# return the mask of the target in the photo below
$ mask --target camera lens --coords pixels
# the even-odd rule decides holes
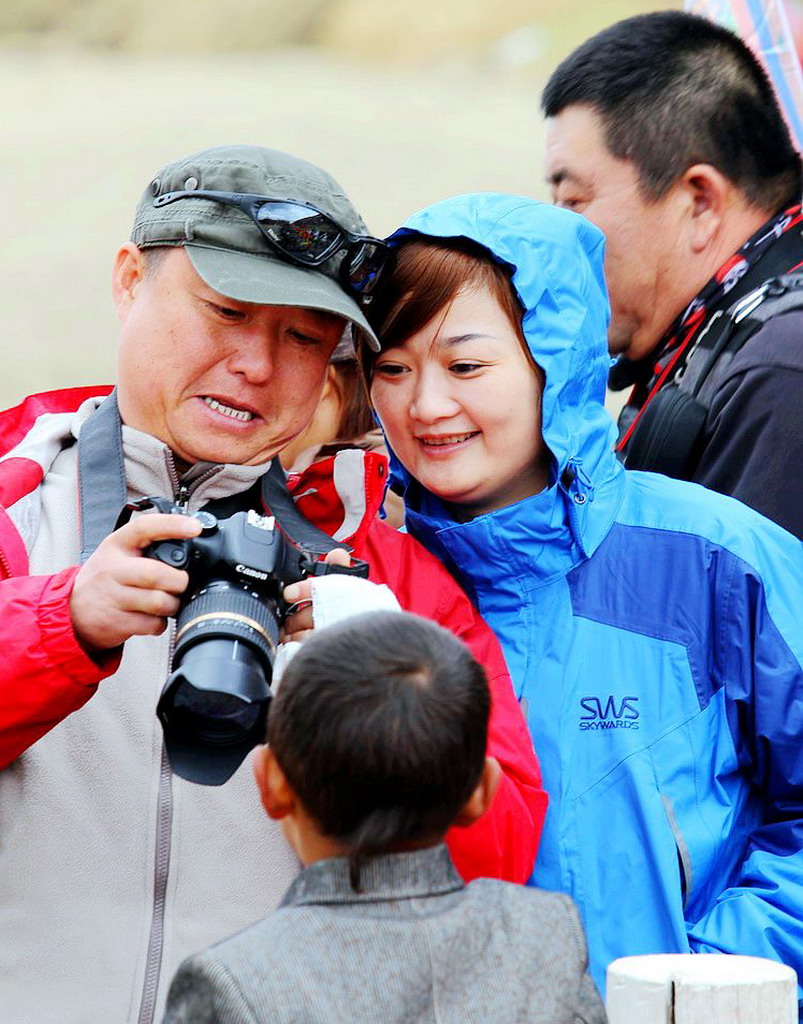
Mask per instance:
[[[275,603],[257,595],[243,585],[217,579],[199,590],[183,607],[178,618],[173,668],[156,709],[163,726],[166,746],[173,771],[187,780],[208,785],[219,785],[228,780],[254,746],[264,741],[275,647],[278,641],[279,625]]]
[[[197,690],[186,678],[186,669],[184,675],[187,684],[176,691],[170,716],[173,727],[195,736],[198,742],[214,745],[228,745],[239,742],[244,732],[249,732],[259,719],[259,705],[246,703],[239,697],[216,691]]]
[[[266,600],[240,584],[222,580],[215,580],[198,590],[181,610],[177,620],[176,645],[172,667],[177,668],[186,652],[198,643],[217,638],[242,641],[252,647],[262,663],[269,679],[271,675],[279,629],[275,603]]]

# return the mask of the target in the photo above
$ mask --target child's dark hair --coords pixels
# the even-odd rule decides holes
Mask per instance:
[[[350,851],[353,884],[358,888],[359,858],[427,840],[437,841],[453,822],[480,780],[486,752],[490,697],[484,671],[461,641],[435,623],[408,613],[374,612],[353,617],[314,636],[290,662],[270,710],[268,739],[275,756],[294,792],[323,833]]]

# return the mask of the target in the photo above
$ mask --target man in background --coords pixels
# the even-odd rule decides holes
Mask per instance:
[[[613,310],[608,343],[617,360],[609,380],[612,389],[634,388],[621,414],[618,450],[628,466],[683,476],[740,499],[803,537],[803,342],[803,308],[794,308],[762,320],[760,308],[737,329],[727,310],[771,278],[798,270],[803,262],[800,197],[801,165],[767,76],[746,46],[729,31],[694,15],[670,11],[627,18],[592,37],[566,58],[550,77],[541,100],[547,123],[546,175],[556,203],[585,215],[606,233],[606,273]],[[696,422],[677,410],[685,397],[665,388],[694,389]],[[741,346],[715,359],[715,346],[730,338]]]

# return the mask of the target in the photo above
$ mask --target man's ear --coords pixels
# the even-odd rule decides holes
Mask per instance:
[[[711,165],[702,163],[690,166],[679,180],[678,185],[687,201],[690,218],[689,224],[691,230],[690,243],[693,251],[697,253],[704,252],[716,238],[722,226],[723,220],[733,196],[734,186],[721,172]]]
[[[296,799],[274,755],[268,746],[260,746],[256,750],[253,760],[253,770],[263,806],[269,817],[275,820],[280,820],[293,812],[296,806]]]
[[[119,319],[123,320],[144,277],[146,270],[144,253],[133,242],[127,242],[119,250],[115,258],[112,277],[112,295]]]
[[[455,820],[454,825],[465,827],[471,825],[479,819],[491,805],[501,778],[501,768],[496,758],[486,757],[481,777],[473,792]]]

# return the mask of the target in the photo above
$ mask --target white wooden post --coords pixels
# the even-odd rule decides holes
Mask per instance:
[[[627,956],[615,961],[608,967],[606,1008],[610,1024],[797,1024],[797,977],[792,969],[774,961],[756,957],[707,954]]]

